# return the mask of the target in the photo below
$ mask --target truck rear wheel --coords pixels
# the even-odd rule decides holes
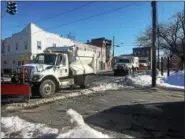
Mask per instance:
[[[77,76],[75,79],[76,84],[75,82],[75,84],[79,85],[81,89],[84,89],[90,86],[90,78],[89,77],[91,76],[85,75],[80,75],[82,76]]]
[[[41,96],[41,97],[46,98],[47,98],[54,94],[56,90],[56,85],[54,81],[50,79],[46,79],[48,80],[45,80],[41,83],[39,88],[39,92]]]
[[[114,71],[114,76],[117,76],[118,75],[117,71]]]
[[[79,85],[81,89],[83,89],[87,88],[87,84],[86,81],[87,83],[86,79],[87,81],[87,76],[82,76],[81,79],[81,81]]]

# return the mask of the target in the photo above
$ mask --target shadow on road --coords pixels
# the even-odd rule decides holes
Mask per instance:
[[[85,119],[86,123],[89,124],[103,128],[108,130],[112,130],[117,132],[133,136],[133,137],[140,138],[161,139],[172,138],[179,139],[184,138],[184,102],[173,102],[169,103],[163,103],[143,104],[129,105],[112,107],[112,108],[102,111]]]

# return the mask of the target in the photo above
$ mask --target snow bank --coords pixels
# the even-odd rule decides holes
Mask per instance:
[[[37,124],[28,122],[16,116],[11,116],[13,117],[2,117],[1,120],[1,138],[30,138],[34,137],[35,138],[47,136],[47,135],[50,136],[53,134],[57,134],[58,133],[58,129],[50,128],[43,124]]]
[[[184,71],[178,71],[180,72],[176,72],[170,73],[170,76],[164,75],[164,77],[160,79],[158,79],[158,85],[159,85],[166,88],[173,88],[171,89],[175,88],[180,89],[184,89]]]
[[[178,71],[180,72],[175,73],[177,72],[170,72],[170,77],[169,75],[168,77],[166,72],[165,72],[162,77],[160,74],[157,76],[157,78],[156,82],[158,86],[171,89],[184,89],[184,71]],[[145,73],[148,75],[132,75],[128,76],[126,80],[125,79],[125,84],[128,85],[136,87],[150,87],[152,82],[152,79],[151,72],[147,72],[149,73]]]
[[[71,118],[71,124],[72,122],[75,126],[76,127],[72,129],[65,133],[59,135],[57,138],[109,138],[109,136],[101,133],[102,132],[99,132],[93,129],[86,124],[85,123],[82,116],[75,111],[71,109],[67,111],[67,116],[68,114]]]
[[[54,138],[99,138],[109,138],[109,136],[100,132],[97,131],[88,126],[84,121],[82,116],[74,110],[71,109],[67,111],[67,115],[71,118],[71,123],[75,124],[74,125],[74,128],[65,133],[59,133],[59,130],[54,128],[50,128],[43,124],[31,123],[19,118],[20,117],[15,116],[9,117],[2,117],[1,120],[1,138],[47,138],[45,137]]]
[[[122,88],[126,88],[128,86],[125,86],[125,77],[112,77],[108,76],[110,77],[105,77],[104,79],[97,81],[96,81],[93,83],[91,88],[89,89],[94,91],[96,92],[99,92],[109,90],[118,90]]]
[[[128,85],[136,87],[146,87],[151,86],[152,79],[150,75],[141,75],[137,76],[135,75],[131,75],[133,76],[128,76],[125,82],[126,85]]]

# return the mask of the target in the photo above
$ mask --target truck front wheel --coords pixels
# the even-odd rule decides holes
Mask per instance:
[[[39,88],[39,92],[41,96],[41,97],[46,98],[47,98],[54,94],[56,90],[56,85],[54,81],[50,79],[46,79],[48,80],[45,80],[41,83]]]

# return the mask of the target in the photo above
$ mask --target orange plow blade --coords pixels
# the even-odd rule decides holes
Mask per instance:
[[[19,84],[5,83],[1,83],[1,94],[2,98],[5,97],[10,97],[12,98],[23,97],[27,99],[25,100],[29,99],[29,98],[31,94],[31,89],[30,85],[26,84]]]

